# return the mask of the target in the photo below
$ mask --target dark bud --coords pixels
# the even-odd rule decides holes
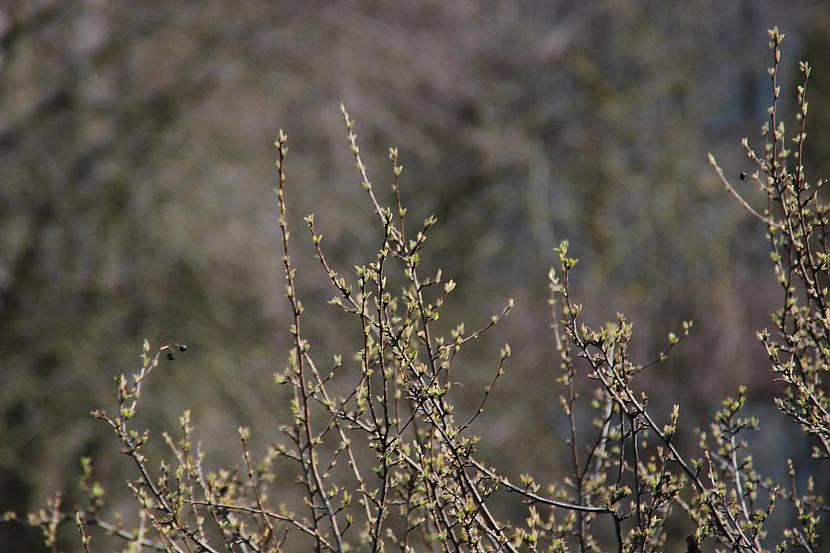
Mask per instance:
[[[171,351],[169,351],[166,356],[168,360],[173,361],[175,358],[175,356],[173,352]]]
[[[746,180],[747,176],[745,172],[741,172],[739,175],[740,180]]]
[[[185,344],[179,344],[178,347],[179,351],[184,352],[186,352],[188,348],[189,347]]]

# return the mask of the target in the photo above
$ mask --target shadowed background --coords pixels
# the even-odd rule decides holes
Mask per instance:
[[[687,446],[695,442],[689,429],[705,425],[720,400],[745,382],[766,426],[756,444],[772,475],[781,475],[787,455],[809,469],[808,443],[769,407],[774,388],[756,334],[782,299],[771,272],[763,228],[729,198],[705,160],[713,150],[731,176],[746,168],[738,139],[757,136],[769,102],[767,28],[776,23],[784,32],[783,107],[791,115],[798,58],[811,61],[809,177],[829,176],[830,107],[830,8],[820,1],[694,1],[670,4],[661,1],[385,2],[144,2],[7,0],[0,5],[0,510],[28,511],[58,489],[72,499],[82,455],[91,455],[116,507],[128,495],[123,482],[131,474],[104,426],[88,417],[89,410],[114,404],[113,374],[134,369],[143,339],[186,342],[191,349],[153,377],[144,416],[152,428],[170,425],[188,407],[216,463],[239,457],[235,428],[245,423],[266,444],[288,405],[272,384],[272,373],[283,368],[289,341],[274,194],[274,136],[281,127],[289,134],[288,200],[307,328],[316,353],[349,357],[361,346],[338,326],[346,320],[324,303],[332,294],[302,228],[301,216],[314,211],[331,258],[342,271],[370,259],[380,242],[375,220],[353,165],[338,104],[343,100],[356,120],[361,150],[376,188],[390,202],[388,146],[398,146],[405,166],[401,190],[414,222],[436,214],[426,262],[459,282],[443,317],[476,327],[512,297],[517,305],[505,324],[462,356],[456,377],[466,383],[457,393],[462,405],[478,399],[505,339],[515,353],[488,410],[477,423],[487,461],[509,473],[532,472],[541,480],[559,478],[566,468],[545,278],[557,243],[567,238],[580,261],[575,286],[590,322],[600,322],[624,311],[635,324],[635,354],[642,362],[655,354],[684,319],[695,319],[694,334],[671,359],[640,380],[657,411],[679,402]],[[14,551],[39,551],[38,531],[2,524],[0,543]]]

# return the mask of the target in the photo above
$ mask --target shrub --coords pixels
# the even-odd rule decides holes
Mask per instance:
[[[818,527],[826,508],[811,484],[800,490],[790,463],[791,484],[772,483],[756,471],[744,436],[758,428],[757,420],[743,415],[744,390],[722,402],[708,433],[699,433],[699,449],[693,454],[681,452],[675,443],[680,409],[676,405],[663,425],[635,384],[636,375],[667,358],[694,326],[690,321],[668,334],[664,350],[644,364],[629,357],[632,325],[622,316],[596,329],[587,326],[568,284],[578,260],[570,258],[567,241],[557,247],[560,265],[549,273],[555,345],[561,360],[561,406],[567,419],[571,474],[562,483],[542,487],[527,473],[514,482],[480,455],[479,439],[470,430],[502,375],[512,350],[506,343],[493,363],[491,380],[473,412],[462,412],[447,395],[459,383],[452,368],[459,353],[509,314],[513,302],[473,331],[460,324],[444,336],[435,327],[445,299],[456,287],[439,272],[425,275],[421,264],[432,217],[417,228],[407,221],[399,187],[403,168],[396,148],[390,149],[395,204],[386,208],[370,182],[360,154],[354,122],[343,107],[349,142],[363,187],[378,218],[380,248],[371,260],[346,278],[327,259],[313,214],[305,218],[311,244],[335,294],[331,301],[359,326],[362,344],[351,363],[338,356],[327,366],[313,355],[303,332],[304,309],[298,297],[287,218],[287,136],[279,131],[276,189],[293,347],[285,370],[275,375],[276,383],[290,389],[292,416],[263,455],[255,455],[249,428],[239,427],[239,464],[210,470],[193,436],[189,412],[183,413],[177,435],[163,434],[172,454],[171,461],[144,456],[149,433],[134,426],[147,378],[186,346],[171,343],[154,350],[145,342],[138,372],[117,378],[118,398],[115,410],[93,413],[111,428],[137,475],[128,485],[136,501],[136,520],[130,524],[104,514],[104,489],[93,480],[91,460],[84,458],[81,488],[89,502],[66,510],[58,497],[24,521],[11,512],[5,518],[41,527],[47,544],[56,551],[59,526],[73,520],[85,551],[93,551],[92,533],[100,531],[124,540],[128,550],[194,551],[341,551],[390,549],[460,551],[577,550],[660,551],[684,540],[688,552],[710,547],[735,551],[820,550]],[[786,384],[776,406],[815,442],[814,457],[830,458],[830,403],[821,377],[830,369],[830,307],[827,301],[830,209],[817,194],[826,181],[808,184],[803,166],[809,64],[799,64],[803,80],[797,89],[796,134],[788,138],[778,110],[781,33],[769,31],[774,64],[769,68],[773,97],[760,154],[742,141],[754,171],[739,178],[757,184],[768,204],[759,209],[729,182],[711,154],[709,160],[729,192],[766,227],[774,273],[783,290],[783,306],[773,314],[773,329],[760,332],[774,378]],[[581,406],[576,380],[591,378],[597,387],[586,408],[594,411],[592,429],[579,428],[575,414]],[[790,504],[797,515],[794,525],[775,536],[770,531],[770,515],[780,502]],[[291,502],[274,483],[281,470],[297,477],[303,501]],[[495,513],[495,497],[526,509],[524,521]]]

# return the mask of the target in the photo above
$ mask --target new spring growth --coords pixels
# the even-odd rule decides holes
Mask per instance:
[[[675,404],[674,403],[670,419],[670,424],[663,427],[663,431],[666,442],[670,441],[676,432],[679,415],[679,405]]]
[[[399,153],[397,147],[390,147],[389,152],[389,157],[393,164],[393,171],[395,176],[399,177],[403,170],[403,165],[399,165],[398,162]]]
[[[574,268],[578,262],[578,259],[572,258],[568,258],[567,254],[569,246],[569,242],[567,240],[563,240],[560,244],[558,248],[554,248],[554,252],[558,253],[560,261],[564,270],[567,271]]]
[[[302,308],[294,292],[295,269],[289,263],[284,202],[286,136],[281,130],[276,144],[280,151],[278,192],[288,296],[294,308],[288,366],[274,378],[294,391],[288,420],[274,426],[282,435],[259,465],[252,464],[249,428],[239,427],[243,463],[203,472],[201,450],[190,447],[191,424],[188,410],[180,418],[181,442],[168,441],[178,465],[164,464],[157,480],[141,448],[150,434],[130,428],[146,377],[163,357],[187,346],[171,343],[152,353],[146,341],[137,373],[118,377],[118,417],[94,412],[114,430],[122,450],[139,470],[130,486],[138,500],[139,522],[111,524],[100,511],[104,491],[91,482],[91,464],[84,461],[82,484],[89,506],[61,511],[56,499],[30,519],[54,546],[57,525],[76,512],[83,545],[89,545],[84,527],[94,527],[127,541],[129,550],[148,548],[160,551],[218,551],[242,549],[279,553],[289,534],[303,541],[285,548],[339,552],[400,548],[415,551],[439,542],[446,550],[513,551],[551,546],[555,550],[591,550],[602,540],[610,550],[648,552],[683,550],[685,536],[688,549],[743,551],[827,550],[817,539],[825,502],[810,482],[805,490],[770,487],[754,469],[743,434],[758,427],[755,418],[739,416],[745,404],[745,388],[721,407],[708,438],[702,432],[699,453],[686,458],[673,443],[678,431],[678,406],[665,418],[632,383],[633,374],[648,367],[633,364],[628,350],[633,328],[622,316],[594,331],[588,327],[569,291],[569,272],[576,264],[564,240],[556,250],[560,265],[549,273],[555,346],[560,358],[563,415],[569,419],[572,475],[543,489],[521,466],[509,467],[512,473],[526,472],[514,482],[492,469],[469,426],[483,410],[512,350],[503,344],[497,369],[466,425],[454,422],[452,363],[464,343],[479,337],[511,309],[512,299],[502,313],[467,335],[463,322],[447,325],[449,339],[432,322],[455,282],[416,276],[427,231],[406,233],[396,180],[402,170],[397,148],[390,148],[400,222],[368,192],[374,212],[380,216],[382,245],[373,263],[356,268],[358,289],[353,292],[327,263],[317,238],[314,249],[339,297],[335,300],[363,330],[352,366],[337,355],[326,371],[315,363],[300,324]],[[754,169],[747,171],[771,205],[756,211],[726,180],[712,157],[710,161],[729,192],[764,223],[784,301],[773,317],[774,329],[759,333],[775,376],[788,390],[776,399],[778,408],[814,441],[817,456],[830,458],[825,375],[830,365],[830,311],[823,288],[830,255],[821,245],[830,242],[829,210],[814,192],[822,185],[805,183],[800,151],[795,168],[785,156],[782,127],[773,105],[762,159],[743,141]],[[520,515],[500,521],[487,501],[497,488],[508,490],[530,509],[523,528]],[[299,493],[292,505],[284,504],[270,464],[277,457],[295,465]],[[792,505],[791,527],[772,535],[765,523],[776,497]],[[361,180],[369,186],[350,117],[341,105]],[[660,360],[691,331],[691,320],[669,335]],[[577,379],[584,375],[597,384],[593,396],[581,399]],[[798,105],[806,114],[806,80],[798,92]],[[793,484],[811,480],[789,464]],[[398,294],[385,283],[387,272],[391,282],[405,281]],[[436,297],[421,292],[439,284],[444,292]],[[783,37],[774,29],[769,36],[775,49]],[[806,134],[802,126],[795,142],[800,148]],[[684,526],[691,534],[667,535]],[[314,217],[305,218],[313,236]],[[294,516],[295,507],[310,511]],[[385,262],[396,256],[403,264]]]

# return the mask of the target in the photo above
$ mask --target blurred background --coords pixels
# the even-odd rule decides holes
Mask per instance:
[[[624,311],[635,324],[635,356],[643,362],[654,356],[684,319],[695,319],[694,332],[672,358],[639,380],[661,418],[672,403],[680,403],[683,447],[692,452],[694,427],[704,427],[721,399],[747,383],[751,409],[765,424],[755,443],[762,470],[780,478],[787,455],[809,471],[809,443],[771,407],[775,388],[756,335],[781,300],[769,266],[765,230],[728,196],[705,159],[712,150],[731,177],[748,168],[738,142],[745,135],[756,141],[770,99],[766,29],[777,24],[785,34],[781,106],[791,122],[798,59],[811,61],[808,177],[830,175],[830,68],[830,5],[819,0],[571,1],[566,0],[357,2],[1,0],[0,17],[0,511],[36,509],[55,490],[75,499],[80,456],[91,455],[115,506],[128,495],[123,480],[132,476],[107,428],[87,413],[115,403],[114,374],[135,369],[142,340],[187,342],[191,349],[153,376],[142,421],[151,428],[171,426],[188,407],[214,464],[238,458],[237,426],[248,423],[263,444],[274,438],[278,419],[289,410],[271,375],[285,366],[289,334],[273,192],[276,130],[290,134],[288,200],[307,328],[317,355],[351,354],[360,347],[337,328],[346,321],[324,302],[333,295],[315,259],[300,218],[314,211],[333,262],[342,272],[373,257],[379,234],[348,149],[338,103],[348,105],[375,188],[391,202],[388,146],[398,146],[405,166],[401,191],[415,224],[431,213],[440,220],[429,238],[427,264],[459,282],[442,318],[475,327],[514,297],[517,307],[490,340],[479,341],[459,359],[460,402],[477,399],[505,339],[515,354],[476,431],[484,435],[483,457],[509,474],[533,473],[539,482],[559,478],[566,469],[546,279],[558,242],[568,238],[579,264],[574,285],[589,322],[598,323]],[[7,551],[41,551],[36,529],[0,523],[0,542]]]

